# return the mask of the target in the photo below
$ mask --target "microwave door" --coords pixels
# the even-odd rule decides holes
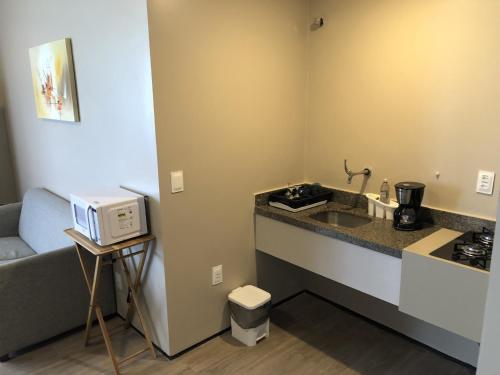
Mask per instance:
[[[87,236],[90,237],[90,225],[88,213],[88,207],[85,207],[79,204],[75,203],[74,205],[73,203],[74,222],[75,226],[81,232]]]

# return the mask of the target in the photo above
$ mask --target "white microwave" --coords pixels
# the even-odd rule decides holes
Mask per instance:
[[[148,232],[146,217],[145,197],[121,188],[104,190],[96,194],[71,194],[71,207],[73,218],[74,229],[101,246],[105,246],[145,234]]]

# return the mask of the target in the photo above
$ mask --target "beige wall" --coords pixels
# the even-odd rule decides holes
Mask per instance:
[[[301,0],[252,1],[240,0],[149,0],[150,35],[163,223],[163,238],[166,249],[166,276],[171,355],[227,327],[227,295],[230,290],[243,284],[255,282],[255,254],[253,228],[253,192],[303,180],[305,104],[305,62],[307,3]],[[170,170],[184,169],[185,193],[170,194]],[[211,266],[223,264],[224,282],[217,286],[211,286]]]
[[[500,158],[498,149],[500,134],[500,1],[413,0],[409,1],[384,0],[380,1],[365,0],[349,1],[311,0],[311,17],[322,16],[326,18],[326,27],[310,33],[309,54],[309,107],[306,170],[307,179],[349,190],[360,191],[362,178],[355,178],[352,185],[347,185],[342,163],[347,158],[353,170],[372,165],[374,173],[367,186],[367,192],[377,192],[383,179],[387,177],[393,183],[404,180],[423,181],[427,186],[424,203],[438,208],[495,218],[498,185],[494,197],[484,196],[474,193],[478,168],[500,172]],[[442,172],[439,180],[434,177],[436,171]]]

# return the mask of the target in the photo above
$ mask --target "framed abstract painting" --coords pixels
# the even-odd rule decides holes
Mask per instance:
[[[29,51],[36,109],[38,118],[56,120],[77,122],[79,119],[79,114],[73,60],[71,42],[69,38],[59,40],[55,41],[31,48]]]

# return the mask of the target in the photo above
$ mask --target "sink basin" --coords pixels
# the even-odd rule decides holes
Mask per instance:
[[[372,220],[368,218],[357,216],[349,213],[337,211],[324,211],[313,214],[308,217],[318,221],[334,226],[339,227],[337,226],[343,227],[354,228],[370,223]]]

